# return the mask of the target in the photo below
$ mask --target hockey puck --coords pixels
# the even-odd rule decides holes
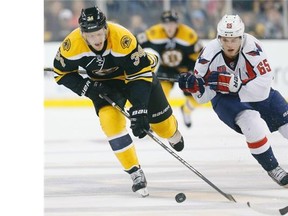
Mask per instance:
[[[185,201],[186,199],[186,195],[183,193],[178,193],[175,197],[176,202],[181,203]]]

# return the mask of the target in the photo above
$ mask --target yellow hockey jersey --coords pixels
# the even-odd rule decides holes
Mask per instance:
[[[62,43],[54,60],[54,71],[57,75],[55,80],[59,83],[68,74],[78,72],[79,67],[83,68],[87,71],[87,75],[94,80],[98,80],[117,79],[124,80],[127,82],[142,79],[151,82],[152,80],[152,74],[153,67],[157,64],[157,60],[155,56],[149,55],[146,54],[138,43],[136,39],[127,29],[120,25],[108,22],[108,35],[103,50],[98,52],[90,48],[81,35],[81,32],[79,28],[76,29],[67,36]]]
[[[198,40],[198,36],[196,32],[191,28],[185,24],[179,23],[177,31],[173,38],[169,38],[161,24],[157,24],[151,27],[144,32],[137,35],[137,39],[143,48],[150,48],[156,51],[159,55],[161,59],[160,66],[158,71],[162,73],[175,73],[186,72],[189,70],[193,71],[194,66],[198,56],[202,48],[202,43]]]

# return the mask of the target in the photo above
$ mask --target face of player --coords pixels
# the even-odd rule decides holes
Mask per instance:
[[[220,42],[225,55],[226,57],[234,59],[232,58],[236,57],[239,52],[241,45],[242,40],[241,37],[221,37],[220,35]]]
[[[168,37],[171,38],[175,35],[178,25],[178,23],[174,22],[165,22],[167,23],[162,23],[164,29]]]
[[[99,30],[94,32],[82,32],[82,34],[87,43],[93,47],[96,51],[101,51],[103,49],[106,38],[106,31],[108,31],[104,28],[103,28]]]

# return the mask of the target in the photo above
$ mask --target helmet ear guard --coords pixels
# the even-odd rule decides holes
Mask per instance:
[[[82,9],[81,14],[78,20],[79,25],[82,32],[92,32],[97,31],[101,29],[107,25],[106,22],[106,17],[104,14],[99,8],[95,6],[90,8]]]

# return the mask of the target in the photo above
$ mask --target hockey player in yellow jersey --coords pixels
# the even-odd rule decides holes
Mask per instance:
[[[175,150],[180,151],[184,148],[184,143],[183,138],[178,130],[177,121],[174,116],[171,108],[164,94],[160,84],[153,71],[158,61],[157,56],[146,53],[141,47],[133,34],[121,25],[107,21],[104,13],[97,7],[83,9],[79,18],[79,27],[73,31],[64,39],[54,60],[54,64],[55,80],[59,85],[63,85],[80,96],[86,96],[92,100],[97,115],[98,115],[101,127],[107,138],[112,150],[125,171],[130,174],[133,181],[132,190],[139,193],[144,197],[148,195],[147,182],[143,171],[138,160],[134,143],[126,127],[126,120],[124,115],[108,103],[101,95],[106,95],[123,109],[128,99],[131,105],[129,111],[131,123],[130,126],[134,135],[139,138],[143,138],[146,134],[145,131],[152,129],[159,137],[167,139],[169,143]],[[78,72],[79,66],[83,68],[87,71],[87,77]]]
[[[161,16],[161,23],[152,26],[144,32],[138,34],[137,39],[143,48],[151,48],[159,54],[160,58],[160,65],[156,75],[161,78],[168,79],[160,82],[167,98],[169,97],[170,93],[174,86],[174,80],[177,80],[180,73],[184,72],[193,71],[196,59],[197,59],[198,55],[202,48],[202,44],[198,37],[197,33],[190,27],[180,22],[176,11],[172,10],[168,10],[163,12]],[[184,92],[185,98],[185,103],[181,107],[181,111],[183,115],[185,125],[191,128],[191,120],[190,115],[193,109],[193,104],[194,98]]]

